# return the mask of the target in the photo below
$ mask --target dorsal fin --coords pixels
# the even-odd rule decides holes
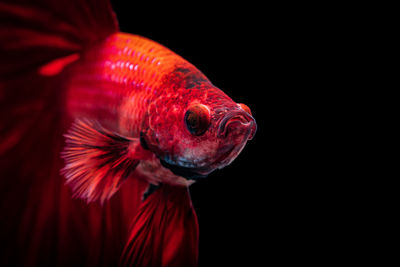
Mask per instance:
[[[76,120],[69,131],[66,135],[66,146],[62,154],[66,164],[62,171],[66,178],[66,183],[72,187],[74,197],[84,198],[88,202],[99,200],[103,203],[113,195],[119,188],[121,184],[132,172],[140,161],[129,152],[133,145],[140,144],[139,140],[127,138],[112,132],[102,127],[99,123],[86,120]]]

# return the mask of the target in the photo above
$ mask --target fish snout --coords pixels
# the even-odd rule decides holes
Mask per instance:
[[[230,134],[237,135],[246,135],[248,140],[250,140],[254,137],[257,127],[255,120],[250,114],[244,111],[238,110],[240,111],[235,111],[229,112],[224,116],[220,122],[218,130],[218,137],[225,137]]]

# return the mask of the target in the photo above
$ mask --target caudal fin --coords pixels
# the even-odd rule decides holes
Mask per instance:
[[[86,206],[77,200],[73,200],[68,187],[64,185],[64,178],[58,174],[63,165],[60,155],[64,142],[62,134],[66,132],[68,120],[63,102],[64,86],[68,79],[63,69],[79,58],[81,50],[119,30],[108,0],[1,0],[0,5],[0,217],[0,234],[1,238],[0,257],[0,266],[76,266],[84,263],[88,266],[99,266],[99,262],[106,265],[116,261],[122,250],[121,244],[132,215],[131,210],[135,211],[140,202],[140,197],[132,197],[132,190],[144,191],[145,185],[134,187],[130,181],[124,190],[106,207],[102,209],[99,205]],[[110,227],[117,224],[120,228]],[[124,206],[127,200],[131,202]]]

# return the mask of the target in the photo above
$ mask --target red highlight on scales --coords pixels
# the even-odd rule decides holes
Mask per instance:
[[[22,265],[63,265],[80,264],[91,266],[119,264],[123,266],[196,266],[198,250],[198,230],[197,219],[191,203],[188,187],[197,180],[231,163],[256,132],[256,124],[249,107],[236,102],[215,86],[194,66],[162,45],[140,36],[120,32],[108,1],[81,1],[42,1],[40,5],[34,1],[4,1],[0,5],[0,50],[5,56],[0,63],[0,99],[1,103],[0,150],[2,205],[13,203],[14,207],[4,208],[2,214],[12,214],[1,226],[2,234],[10,244],[0,263],[18,262]]]

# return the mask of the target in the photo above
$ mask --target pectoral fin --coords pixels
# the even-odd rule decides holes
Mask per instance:
[[[89,202],[100,200],[103,203],[116,193],[120,186],[130,175],[139,163],[145,157],[147,152],[141,148],[139,139],[125,137],[110,131],[102,127],[99,123],[85,120],[77,120],[66,135],[66,146],[62,154],[65,161],[65,166],[62,171],[66,179],[66,183],[71,186],[74,197],[82,198]]]

